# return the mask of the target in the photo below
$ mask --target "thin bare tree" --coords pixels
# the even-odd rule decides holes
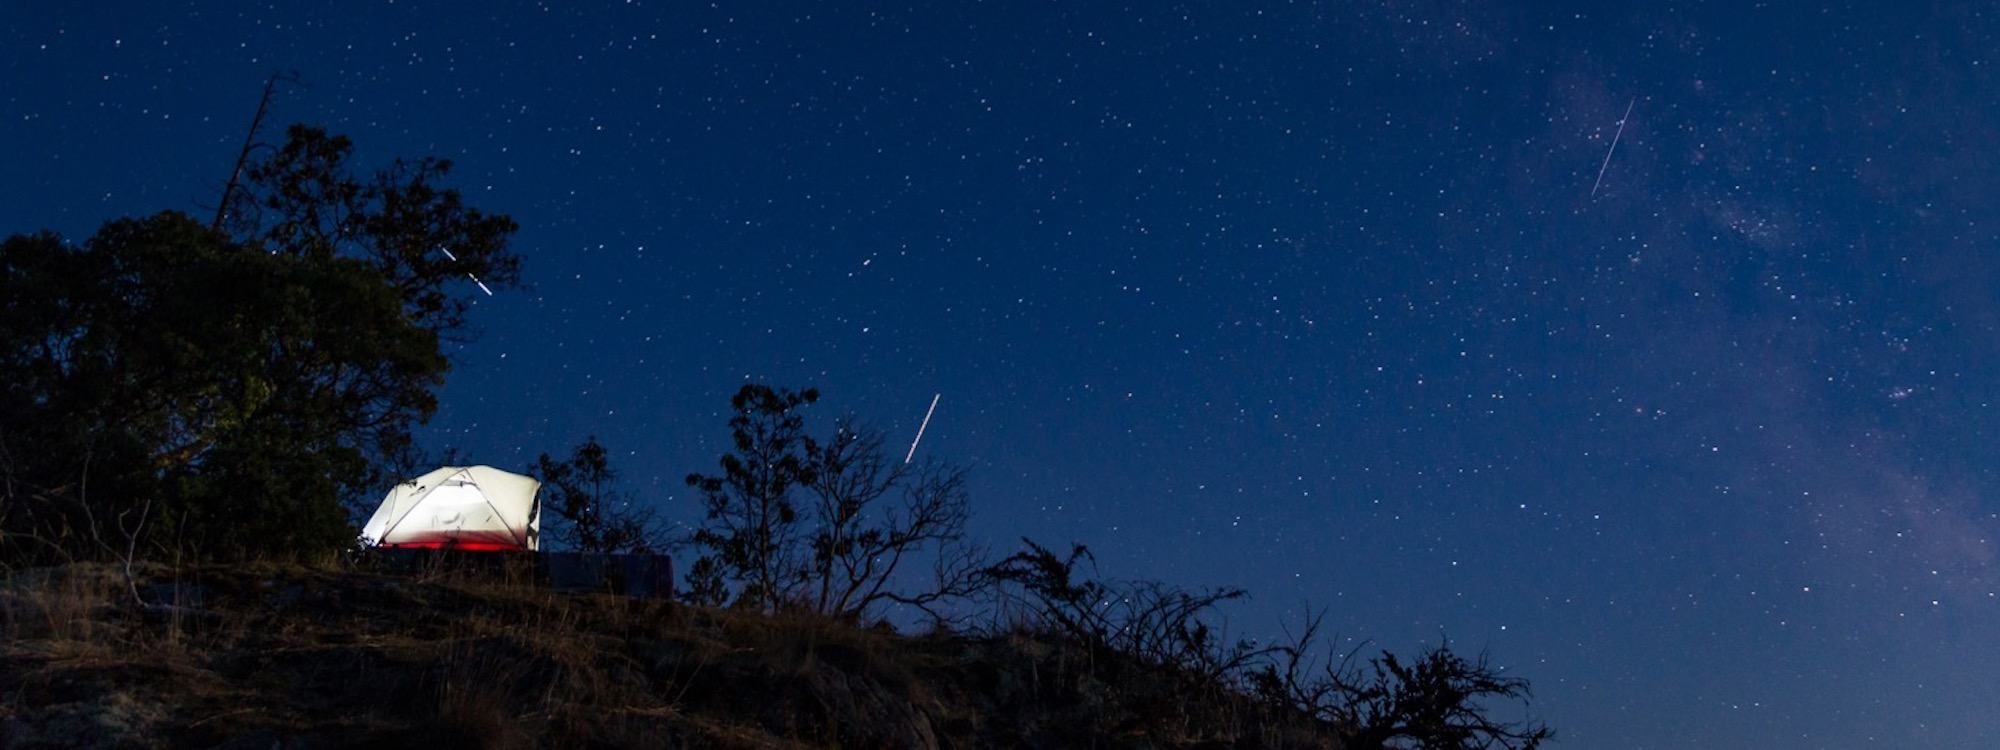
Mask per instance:
[[[808,451],[812,521],[810,582],[808,598],[814,611],[837,616],[860,617],[887,603],[908,605],[936,619],[951,619],[940,606],[948,601],[966,598],[978,590],[984,580],[984,553],[966,542],[965,528],[971,516],[964,468],[932,460],[914,464],[894,459],[880,430],[868,429],[850,415],[840,419],[830,440],[812,444]],[[909,581],[906,566],[927,557],[931,562],[930,581]]]

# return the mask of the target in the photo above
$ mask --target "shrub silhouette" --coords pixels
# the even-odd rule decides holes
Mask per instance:
[[[906,606],[940,622],[963,621],[949,606],[976,594],[986,581],[984,552],[964,541],[970,508],[964,468],[933,460],[911,463],[891,456],[880,433],[849,415],[837,419],[831,436],[821,442],[806,431],[803,410],[819,398],[816,390],[794,391],[748,383],[732,399],[732,451],[720,458],[720,475],[689,474],[687,482],[701,494],[706,520],[691,540],[705,552],[689,569],[689,600],[714,604],[726,600],[733,583],[736,603],[770,610],[794,608],[856,620],[892,605]],[[909,567],[931,562],[930,581],[920,584],[909,579]]]
[[[1502,675],[1483,654],[1470,661],[1452,651],[1448,640],[1408,661],[1384,650],[1363,668],[1354,664],[1355,652],[1314,662],[1323,613],[1311,616],[1301,634],[1288,645],[1268,646],[1222,637],[1210,622],[1220,604],[1248,596],[1239,588],[1193,591],[1153,581],[1121,583],[1088,579],[1078,565],[1095,560],[1082,544],[1062,555],[1027,538],[1022,550],[992,566],[988,573],[1027,605],[1034,626],[1127,661],[1164,670],[1180,697],[1252,694],[1283,715],[1296,716],[1341,739],[1345,748],[1533,749],[1554,734],[1538,722],[1509,723],[1490,718],[1485,701],[1527,699],[1530,690],[1526,680]]]
[[[1385,650],[1362,665],[1355,661],[1365,643],[1336,657],[1329,637],[1323,650],[1317,637],[1324,619],[1324,611],[1308,615],[1303,629],[1288,644],[1272,648],[1260,664],[1246,673],[1246,688],[1268,704],[1293,711],[1333,730],[1343,741],[1343,748],[1419,748],[1445,750],[1533,750],[1555,733],[1537,721],[1510,723],[1490,718],[1486,702],[1490,700],[1526,700],[1530,693],[1527,680],[1502,675],[1484,653],[1469,660],[1453,651],[1447,639],[1408,662]]]

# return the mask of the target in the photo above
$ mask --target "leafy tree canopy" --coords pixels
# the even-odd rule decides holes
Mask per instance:
[[[143,509],[152,516],[147,542],[201,555],[302,554],[340,548],[353,538],[343,502],[379,485],[392,458],[410,451],[412,428],[436,411],[435,391],[450,367],[440,347],[442,337],[462,333],[472,275],[490,286],[517,282],[519,261],[505,247],[514,222],[466,207],[457,192],[435,185],[450,169],[443,161],[399,162],[363,178],[350,171],[348,139],[295,125],[284,143],[251,166],[221,232],[176,211],[110,222],[80,245],[48,233],[14,235],[0,244],[0,494],[0,544],[15,554],[95,555],[119,532],[115,519]]]

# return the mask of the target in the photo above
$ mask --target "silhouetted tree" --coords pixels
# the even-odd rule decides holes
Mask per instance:
[[[712,578],[727,577],[740,583],[739,601],[770,610],[783,604],[788,589],[803,580],[807,564],[804,546],[799,543],[799,515],[793,494],[796,488],[811,482],[811,438],[805,433],[802,409],[819,399],[817,390],[791,391],[758,384],[746,384],[732,398],[732,451],[720,457],[721,475],[689,474],[686,482],[700,494],[706,518],[692,540],[707,550],[708,561],[695,563]],[[690,589],[714,586],[714,581],[689,580]]]
[[[944,605],[970,597],[986,582],[984,552],[965,541],[965,529],[970,513],[963,469],[935,461],[910,464],[890,454],[879,431],[863,428],[851,415],[839,418],[829,439],[820,442],[807,433],[802,411],[819,397],[815,390],[796,392],[751,383],[732,397],[732,451],[721,458],[721,475],[687,477],[703,499],[707,519],[692,539],[708,553],[688,571],[690,597],[714,600],[734,581],[740,603],[768,608],[799,607],[834,616],[856,618],[877,614],[888,605],[904,605],[939,620],[957,619]],[[911,568],[929,562],[928,581]]]
[[[531,473],[545,483],[546,508],[554,512],[562,521],[555,530],[557,538],[578,551],[601,553],[649,553],[653,551],[654,532],[651,511],[633,506],[629,497],[616,489],[617,472],[610,467],[608,451],[592,436],[572,450],[571,457],[558,461],[545,453],[540,455]]]
[[[222,233],[178,212],[110,222],[80,246],[46,233],[13,236],[0,243],[0,499],[0,527],[11,541],[90,554],[106,520],[150,502],[146,533],[202,554],[297,553],[341,547],[353,538],[342,498],[359,498],[377,488],[390,457],[409,452],[412,428],[436,410],[435,390],[448,368],[439,337],[462,332],[471,273],[493,286],[515,282],[519,264],[505,246],[515,224],[464,206],[457,192],[436,186],[449,164],[438,161],[400,162],[364,178],[350,172],[348,140],[314,128],[293,127],[285,144],[255,162],[231,199],[252,210],[235,212]]]
[[[726,579],[727,575],[718,559],[712,555],[699,556],[691,565],[685,577],[687,585],[681,593],[682,601],[700,606],[721,607],[729,603],[729,593]]]
[[[973,595],[985,584],[984,553],[964,539],[970,512],[965,469],[930,460],[915,464],[897,460],[886,448],[881,432],[863,427],[850,415],[840,418],[829,441],[807,443],[808,475],[806,486],[812,498],[808,603],[817,612],[842,617],[862,617],[879,605],[892,603],[912,607],[936,619],[952,619],[941,605]],[[898,578],[904,564],[927,557],[933,565],[929,581],[918,583]]]
[[[302,124],[289,127],[286,141],[249,169],[245,189],[239,191],[226,224],[241,241],[271,252],[310,258],[347,257],[363,261],[395,291],[412,323],[449,338],[462,332],[469,303],[465,285],[512,286],[519,281],[519,259],[506,246],[518,225],[507,215],[488,214],[465,204],[458,191],[438,186],[454,167],[452,161],[428,157],[416,160],[395,159],[385,168],[365,176],[352,173],[348,161],[354,146],[347,137]]]

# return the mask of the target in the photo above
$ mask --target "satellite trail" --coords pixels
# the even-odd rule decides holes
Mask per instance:
[[[906,464],[910,463],[913,458],[916,449],[941,397],[941,393],[935,395],[914,439],[905,460]]]
[[[493,291],[472,273],[468,272],[466,274],[487,296],[494,296]],[[456,256],[444,247],[440,246],[438,249],[450,260],[456,262],[457,260]]]
[[[1636,96],[1628,104],[1626,111],[1618,123],[1618,128],[1610,145],[1590,194],[1593,198],[1597,193],[1616,147],[1633,107],[1636,103]]]

